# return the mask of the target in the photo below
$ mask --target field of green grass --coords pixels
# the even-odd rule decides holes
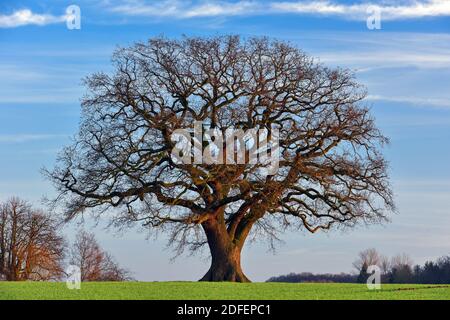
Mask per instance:
[[[355,284],[321,284],[255,283],[246,284],[234,283],[209,283],[187,282],[166,282],[82,283],[80,290],[69,290],[64,283],[28,282],[0,282],[0,300],[11,299],[43,299],[47,300],[62,299],[154,299],[170,300],[209,299],[233,299],[268,300],[277,299],[281,300],[350,299],[431,299],[441,299],[450,300],[450,286],[428,285],[382,285],[382,289],[370,291],[365,285]]]

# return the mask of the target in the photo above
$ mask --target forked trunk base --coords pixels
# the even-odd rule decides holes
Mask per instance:
[[[240,266],[227,265],[215,266],[211,265],[210,269],[208,271],[199,281],[220,282],[220,281],[239,282],[245,283],[251,282],[245,275],[242,270]]]

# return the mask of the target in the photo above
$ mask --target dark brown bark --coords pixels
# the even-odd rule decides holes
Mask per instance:
[[[250,281],[243,272],[241,266],[241,253],[243,241],[239,246],[231,240],[227,232],[225,224],[219,220],[215,219],[211,219],[203,223],[202,226],[206,234],[211,254],[211,265],[208,271],[199,281],[220,281],[243,282],[250,282]]]

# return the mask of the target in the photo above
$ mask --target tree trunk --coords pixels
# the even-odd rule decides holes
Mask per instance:
[[[211,265],[208,271],[199,281],[219,281],[242,282],[250,282],[243,272],[241,266],[241,255],[242,245],[238,246],[231,241],[226,229],[225,224],[220,222],[215,219],[211,219],[201,224],[206,234],[211,254]]]

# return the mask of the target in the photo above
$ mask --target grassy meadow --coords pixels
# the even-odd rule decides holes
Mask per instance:
[[[226,299],[271,300],[315,300],[319,299],[336,300],[397,300],[420,299],[441,299],[450,300],[450,286],[437,285],[393,284],[382,285],[382,290],[368,290],[365,285],[357,284],[311,283],[294,284],[290,283],[251,283],[247,284],[235,283],[164,282],[101,282],[81,283],[81,290],[69,290],[64,283],[34,282],[0,282],[0,300],[71,300],[75,299],[98,300],[108,299],[119,300],[127,299],[140,300],[205,300],[209,299],[216,300]]]

